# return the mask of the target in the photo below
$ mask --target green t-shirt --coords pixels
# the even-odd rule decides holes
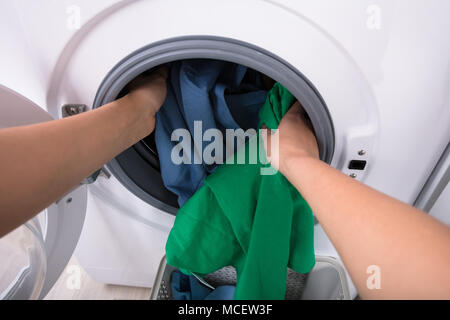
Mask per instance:
[[[286,287],[287,266],[300,273],[309,272],[315,264],[314,245],[314,225],[312,211],[304,199],[280,172],[273,175],[261,175],[261,169],[270,167],[265,158],[264,152],[260,153],[260,161],[256,164],[237,164],[237,157],[244,151],[248,161],[248,153],[252,147],[263,148],[258,134],[249,140],[234,156],[235,164],[224,164],[219,167],[204,181],[204,185],[180,208],[166,245],[167,263],[184,271],[202,274],[209,274],[225,266],[234,266],[237,271],[237,283],[234,299],[284,299]],[[269,92],[265,103],[260,112],[260,126],[264,124],[271,129],[276,129],[281,119],[295,101],[291,93],[277,82]]]

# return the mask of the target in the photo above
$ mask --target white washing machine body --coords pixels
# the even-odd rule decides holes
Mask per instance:
[[[450,40],[448,36],[450,4],[447,0],[422,1],[390,0],[307,1],[287,0],[208,1],[204,0],[181,1],[171,0],[140,1],[132,0],[66,1],[1,1],[0,34],[4,48],[0,53],[0,88],[2,127],[61,117],[61,106],[70,103],[93,105],[104,79],[126,57],[152,44],[177,39],[201,39],[205,37],[219,41],[227,39],[262,49],[281,59],[300,72],[318,92],[326,105],[333,127],[333,149],[331,165],[372,187],[410,204],[428,209],[448,180],[448,161],[444,154],[450,139]],[[153,207],[130,191],[113,175],[109,179],[101,177],[93,184],[76,190],[77,195],[69,195],[74,201],[61,201],[49,210],[50,221],[59,214],[60,222],[69,216],[68,210],[79,212],[73,219],[70,236],[55,224],[48,225],[44,238],[49,239],[47,279],[43,286],[41,297],[47,293],[67,262],[81,233],[76,252],[78,260],[94,280],[113,284],[143,286],[152,285],[174,217],[160,209]],[[316,254],[340,261],[339,257],[319,223],[315,228]],[[351,160],[367,161],[366,168],[360,172],[347,167]],[[64,244],[60,250],[52,250],[50,243],[53,238]],[[350,295],[354,298],[356,291],[349,279]],[[4,104],[10,97],[15,103]]]

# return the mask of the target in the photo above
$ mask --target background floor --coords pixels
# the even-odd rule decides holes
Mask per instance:
[[[147,288],[125,287],[126,286],[107,285],[93,280],[89,276],[78,263],[75,257],[72,257],[68,265],[55,285],[45,298],[47,300],[112,300],[117,299],[146,300],[150,299],[151,289]],[[77,279],[74,281],[75,272]]]

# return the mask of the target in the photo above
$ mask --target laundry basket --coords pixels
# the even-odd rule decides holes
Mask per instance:
[[[313,269],[307,274],[301,274],[289,269],[287,273],[286,291],[285,300],[346,300],[351,299],[346,275],[343,268],[335,258],[323,256],[316,256],[316,263]],[[151,294],[151,300],[172,300],[171,281],[172,273],[178,269],[166,264],[166,257],[164,256],[160,263]],[[194,275],[204,285],[212,289],[218,286],[225,285],[236,285],[236,273],[233,267],[225,267],[215,272],[202,277]]]

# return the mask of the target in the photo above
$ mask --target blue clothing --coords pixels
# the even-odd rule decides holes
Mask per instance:
[[[214,290],[210,289],[199,282],[195,277],[191,275],[187,275],[177,270],[172,273],[171,284],[172,292],[172,296],[174,300],[233,300],[235,286],[231,286],[227,285],[218,287]]]
[[[201,284],[198,281],[194,276],[190,275],[186,275],[179,271],[175,271],[172,273],[171,284],[172,292],[172,296],[174,300],[203,300],[212,290]]]
[[[156,116],[155,139],[159,157],[162,177],[164,183],[167,188],[178,196],[178,202],[181,207],[200,187],[205,177],[215,169],[216,164],[194,163],[194,153],[200,154],[210,142],[194,141],[194,121],[201,121],[201,135],[208,129],[216,128],[220,130],[225,138],[225,129],[241,129],[258,128],[258,113],[265,101],[267,92],[264,90],[260,74],[243,66],[223,61],[204,59],[194,59],[174,62],[171,67],[170,79],[168,83],[166,100]],[[192,151],[190,155],[191,164],[174,164],[171,158],[172,149],[181,141],[171,141],[173,130],[182,128],[190,130]],[[227,154],[223,152],[223,158]]]

